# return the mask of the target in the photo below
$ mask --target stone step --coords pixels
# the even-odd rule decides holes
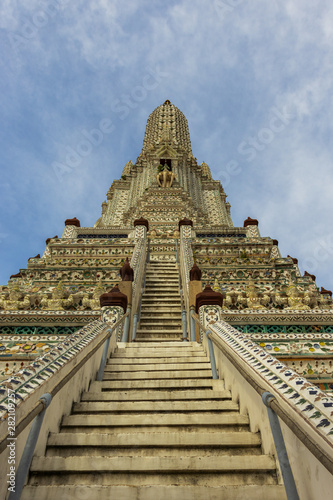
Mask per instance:
[[[171,264],[170,262],[168,266],[167,263],[148,262],[150,263],[147,263],[147,269],[152,269],[159,268],[169,270],[174,270],[178,271],[179,268],[178,267],[177,263],[172,262]]]
[[[147,264],[147,268],[156,268],[173,269],[177,269],[178,267],[177,263],[175,262],[164,262],[152,261]]]
[[[178,333],[166,333],[162,330],[159,331],[161,332],[154,332],[152,329],[149,333],[149,330],[145,330],[144,332],[139,332],[136,337],[135,341],[138,343],[145,342],[154,342],[158,341],[159,343],[163,343],[171,340],[179,342],[183,342],[182,333],[180,330]]]
[[[112,413],[146,413],[144,414],[163,412],[197,412],[218,411],[235,411],[239,410],[239,405],[233,401],[225,400],[223,401],[207,401],[203,402],[189,401],[158,401],[110,402],[98,402],[94,401],[74,403],[72,413],[75,414],[85,413],[83,414],[101,413],[105,414]]]
[[[170,279],[178,281],[179,277],[179,275],[178,271],[159,271],[157,275],[156,271],[152,271],[148,270],[146,273],[146,282],[151,280],[155,281],[163,279],[168,280]]]
[[[165,294],[166,293],[161,290],[161,291],[152,292],[152,290],[149,291],[142,296],[142,304],[145,304],[147,302],[152,301],[155,303],[157,302],[161,304],[165,304],[165,306],[169,306],[170,302],[171,304],[173,303],[179,306],[181,305],[181,300],[179,292],[179,290]]]
[[[238,455],[253,455],[257,456],[261,454],[261,440],[259,434],[253,434],[249,432],[231,432],[220,433],[215,432],[207,433],[186,433],[183,438],[172,432],[154,433],[148,435],[144,432],[132,433],[126,433],[118,432],[115,439],[110,439],[108,434],[63,433],[49,436],[46,456],[51,457],[87,456],[120,457],[126,456],[139,457],[179,457],[188,451],[191,457],[195,456],[199,457],[208,456],[212,458],[223,455],[233,456]],[[220,440],[219,435],[225,436]]]
[[[248,455],[257,456],[261,455],[261,451],[260,446],[248,446],[244,445],[224,447],[200,446],[196,447],[187,445],[180,445],[176,447],[162,446],[154,447],[150,446],[135,446],[135,433],[128,434],[133,436],[133,444],[126,446],[107,446],[103,447],[81,446],[68,446],[58,447],[48,446],[46,454],[47,457],[92,456],[115,457],[161,457],[176,457],[183,456],[186,452],[192,457],[201,457],[208,456],[212,459],[221,456],[231,456]],[[74,436],[80,433],[73,433]]]
[[[156,358],[148,357],[138,357],[140,358],[132,357],[122,357],[113,355],[107,362],[108,365],[115,365],[119,366],[123,365],[131,369],[133,363],[142,367],[146,365],[151,365],[153,362],[155,367],[159,367],[162,363],[168,366],[176,364],[182,369],[185,365],[189,365],[192,363],[201,363],[206,362],[210,363],[208,357],[203,355],[202,357],[196,356],[191,357],[187,356],[184,360],[184,356],[178,357],[167,358],[169,357],[160,357]]]
[[[171,276],[165,276],[163,275],[158,277],[154,276],[156,277],[150,276],[146,276],[146,282],[145,289],[147,289],[151,286],[168,287],[175,287],[173,286],[179,287],[179,278],[175,276],[169,277]]]
[[[167,329],[174,326],[179,325],[181,326],[182,323],[181,316],[177,317],[172,316],[172,317],[163,318],[163,316],[160,320],[158,317],[151,317],[147,315],[141,315],[140,324],[140,328],[143,328],[143,325],[148,326],[154,326],[155,324],[159,327],[163,326],[166,330]]]
[[[141,310],[141,316],[144,315],[148,315],[152,314],[157,315],[164,315],[163,317],[167,314],[173,315],[176,314],[181,315],[181,307],[180,302],[179,304],[171,305],[167,307],[163,304],[157,305],[153,307],[151,305],[143,304],[142,303]]]
[[[181,333],[177,334],[173,334],[173,335],[169,334],[166,336],[162,337],[161,335],[157,334],[158,333],[154,334],[144,333],[146,334],[141,334],[137,335],[136,340],[138,343],[142,341],[147,342],[152,341],[150,342],[155,342],[157,341],[161,343],[163,343],[166,341],[172,340],[180,342],[184,341],[183,340],[182,335]]]
[[[183,354],[181,350],[177,350],[173,349],[172,351],[168,348],[167,352],[161,349],[164,347],[159,345],[160,349],[154,347],[148,346],[148,350],[146,347],[140,348],[140,345],[133,343],[134,346],[136,346],[136,350],[132,349],[128,353],[123,350],[119,350],[112,354],[112,359],[119,359],[128,360],[129,358],[132,360],[137,357],[139,363],[141,358],[149,359],[151,362],[156,357],[158,362],[161,359],[171,360],[174,359],[178,362],[189,362],[194,356],[194,359],[199,358],[198,360],[207,359],[206,353],[198,351],[200,352],[194,350]]]
[[[159,339],[163,338],[167,339],[168,337],[175,336],[173,337],[179,336],[177,337],[182,336],[183,332],[182,333],[181,325],[172,326],[172,324],[168,329],[164,328],[159,329],[154,326],[143,325],[137,331],[136,341],[143,335],[155,335],[159,337]]]
[[[180,306],[181,304],[181,300],[179,292],[178,291],[174,293],[169,293],[168,295],[164,295],[162,292],[154,293],[147,293],[142,296],[142,304],[149,303],[153,303],[154,307],[156,303],[162,304],[166,306],[169,306],[169,304],[174,304]]]
[[[158,302],[162,304],[165,303],[169,304],[170,303],[180,303],[180,296],[178,293],[178,296],[174,294],[170,296],[169,295],[163,296],[165,295],[159,295],[151,294],[147,291],[142,297],[142,304],[146,302]]]
[[[179,269],[175,266],[167,266],[169,267],[161,266],[149,266],[148,264],[147,269],[147,273],[154,273],[155,275],[158,274],[158,275],[164,273],[166,274],[171,273],[179,275]]]
[[[192,369],[186,370],[168,370],[160,371],[146,370],[131,372],[125,372],[105,371],[104,373],[103,380],[139,380],[170,379],[193,378],[206,378],[211,376],[211,368],[207,369],[203,369],[197,370]]]
[[[146,346],[141,344],[139,348],[137,347],[135,343],[131,342],[118,342],[117,344],[119,349],[122,348],[128,348],[131,352],[135,349],[143,349],[145,346],[150,348],[155,347],[162,351],[164,350],[169,353],[169,349],[173,349],[178,351],[179,349],[183,349],[183,354],[190,351],[203,352],[203,348],[201,344],[193,341],[187,343],[181,346],[176,342],[171,341],[167,344],[163,345],[163,350],[157,342],[154,346],[146,344]]]
[[[159,320],[157,318],[143,317],[140,321],[140,326],[139,330],[149,329],[166,330],[172,330],[175,328],[182,331],[182,323],[181,319],[177,318],[170,318]]]
[[[201,432],[189,433],[185,431],[173,432],[159,432],[147,434],[139,431],[134,435],[131,433],[122,432],[115,434],[56,433],[51,433],[48,442],[48,446],[69,447],[81,446],[107,448],[112,446],[119,447],[126,447],[133,446],[143,448],[153,447],[176,448],[187,446],[196,448],[200,447],[205,448],[209,446],[210,448],[235,447],[243,446],[247,448],[261,445],[260,434],[247,431],[241,432],[223,431],[225,432]]]
[[[159,293],[152,292],[152,289],[147,290],[142,296],[142,306],[148,303],[153,300],[156,302],[160,303],[162,306],[167,307],[174,305],[180,306],[181,300],[178,288],[174,293],[170,293],[164,294],[161,292],[157,292]]]
[[[154,298],[158,299],[165,298],[169,298],[174,299],[178,297],[180,301],[180,293],[179,288],[178,286],[165,288],[157,287],[158,286],[155,287],[150,287],[144,292],[143,297],[144,298],[150,298],[148,299]]]
[[[102,390],[123,390],[136,389],[134,390],[143,389],[154,389],[161,390],[165,389],[174,390],[178,390],[198,388],[214,388],[213,379],[209,378],[205,379],[198,379],[194,378],[192,379],[177,379],[143,380],[111,381],[105,380],[101,382],[102,386]]]
[[[120,349],[111,356],[129,357],[131,358],[134,356],[151,358],[149,357],[154,357],[161,358],[159,357],[169,358],[173,357],[178,358],[183,356],[187,358],[193,356],[206,356],[206,354],[201,350],[195,347],[190,346],[191,342],[187,342],[180,346],[178,341],[172,340],[173,341],[166,342],[162,345],[156,342],[141,342],[138,344],[132,341],[126,349]],[[172,342],[172,346],[168,345]],[[188,346],[187,349],[183,346]]]
[[[231,399],[231,393],[227,390],[220,391],[206,390],[195,390],[173,391],[164,391],[140,390],[138,391],[131,391],[119,393],[119,391],[109,392],[92,392],[90,391],[82,394],[81,401],[157,401],[155,400],[164,401],[162,400],[171,401],[175,400],[178,401],[184,401],[188,400],[193,401],[198,401],[203,400],[210,401],[222,399]]]
[[[214,457],[214,461],[207,457],[134,457],[127,456],[121,457],[109,457],[97,456],[91,457],[87,456],[75,457],[34,457],[30,469],[32,473],[37,471],[58,472],[70,473],[98,471],[99,474],[106,473],[123,472],[128,472],[129,470],[133,473],[138,472],[145,473],[163,471],[163,473],[171,472],[186,473],[193,471],[194,473],[209,472],[226,472],[249,471],[253,472],[268,471],[275,471],[276,467],[274,457],[265,455],[257,456],[240,455],[242,456],[226,456]]]
[[[148,297],[144,297],[143,295],[142,300],[142,306],[140,307],[160,307],[165,308],[176,307],[181,309],[181,301],[180,296],[172,298],[168,297],[168,298],[154,296]]]
[[[167,294],[169,290],[179,290],[179,282],[175,280],[174,282],[169,280],[157,280],[159,281],[150,282],[146,282],[145,292],[146,291],[151,290],[153,291],[157,289],[161,289],[162,290]]]
[[[181,321],[181,312],[180,307],[178,310],[161,312],[160,310],[156,308],[157,309],[148,311],[146,309],[142,309],[141,312],[141,317],[140,322],[143,320],[149,320],[151,319],[155,321],[160,321],[162,322],[168,319]]]
[[[176,341],[182,338],[182,332],[181,325],[170,325],[168,331],[163,328],[158,328],[158,325],[152,326],[147,325],[143,325],[137,332],[136,341],[143,338],[143,336],[147,336],[148,340],[154,338],[151,336],[156,336],[160,339],[164,338],[164,340],[172,340]]]
[[[146,274],[146,281],[150,279],[159,280],[164,279],[168,280],[169,279],[179,279],[180,274],[178,270],[172,269],[171,268],[167,270],[163,269],[147,269]]]
[[[152,316],[151,315],[146,313],[147,312],[142,312],[141,315],[140,324],[144,321],[152,321],[162,323],[166,323],[165,324],[169,322],[182,321],[180,312],[178,313],[172,312],[174,313],[169,313],[169,315],[165,315],[165,314],[159,318],[158,315],[159,314]]]
[[[167,433],[172,431],[176,432],[185,431],[193,434],[196,432],[238,432],[240,433],[249,431],[249,425],[231,422],[217,426],[218,425],[189,425],[191,426],[183,425],[175,426],[161,425],[157,427],[146,425],[137,426],[125,425],[121,425],[118,421],[118,425],[101,427],[99,426],[64,426],[61,430],[62,433],[76,433],[99,434],[107,433],[116,434],[123,432],[129,433],[134,435],[139,431],[148,434],[156,432],[157,433]],[[121,416],[124,414],[120,414],[117,416]]]
[[[154,371],[177,370],[175,371],[188,370],[194,370],[211,369],[210,361],[203,360],[198,362],[178,363],[150,363],[140,363],[138,365],[134,359],[131,363],[116,363],[110,359],[105,368],[105,372],[138,372],[143,371],[147,372]]]
[[[86,427],[98,427],[101,429],[104,427],[120,427],[147,426],[151,427],[151,431],[156,427],[164,426],[171,427],[184,426],[188,427],[195,426],[200,426],[204,427],[211,426],[219,428],[224,426],[233,425],[248,425],[249,421],[247,415],[241,415],[236,411],[226,411],[221,413],[211,412],[162,413],[158,412],[147,415],[137,414],[123,414],[119,415],[115,414],[81,414],[65,416],[62,423],[62,427]]]
[[[152,307],[151,305],[148,306],[144,304],[141,309],[141,318],[146,316],[150,317],[149,316],[153,315],[158,317],[159,315],[164,319],[168,317],[181,317],[181,304],[179,301],[179,304],[176,304],[171,307],[166,307],[162,305],[157,305]]]
[[[149,276],[147,277],[146,278],[146,284],[145,289],[149,288],[151,286],[155,286],[164,287],[162,286],[169,287],[175,287],[173,286],[179,287],[179,277],[159,276],[158,278],[154,278]]]
[[[142,309],[147,308],[153,308],[157,311],[157,308],[165,309],[169,310],[176,309],[181,311],[181,301],[180,296],[174,298],[170,298],[166,299],[162,297],[160,298],[155,296],[153,297],[149,297],[144,300],[143,301],[144,297],[143,297],[141,305]]]
[[[166,313],[170,313],[170,315],[174,315],[176,313],[181,317],[181,300],[179,296],[174,299],[170,301],[160,300],[159,296],[155,296],[152,301],[150,296],[148,301],[143,301],[141,305],[141,317],[146,314],[147,310],[155,311],[157,315],[158,314],[163,312]]]
[[[238,500],[242,499],[247,500],[286,500],[284,486],[278,485],[253,485],[209,486],[187,485],[188,486],[166,484],[168,485],[127,486],[121,485],[117,486],[111,485],[106,486],[90,484],[69,484],[65,486],[60,485],[34,486],[25,486],[20,500],[57,500],[61,499],[108,500],[112,499],[131,500]]]
[[[158,262],[154,261],[150,262],[149,262],[147,266],[147,269],[159,269],[164,270],[162,269],[171,270],[178,270],[178,266],[176,262],[169,262],[171,263],[163,262]]]
[[[156,320],[161,319],[165,320],[169,318],[175,319],[176,318],[182,318],[180,306],[176,308],[167,310],[169,309],[161,307],[157,306],[153,308],[151,306],[148,308],[143,308],[142,306],[141,312],[141,316],[140,321],[142,321],[142,319],[149,318],[153,318]]]
[[[200,471],[192,470],[185,472],[179,470],[171,471],[159,474],[155,471],[144,473],[140,471],[130,472],[122,471],[116,471],[100,472],[91,468],[88,473],[84,471],[59,471],[61,472],[43,470],[31,474],[30,484],[48,485],[51,484],[56,485],[77,484],[82,485],[82,492],[80,498],[84,498],[85,485],[98,484],[105,485],[122,486],[125,484],[129,487],[133,486],[137,487],[144,486],[167,486],[171,484],[176,484],[189,486],[195,484],[199,486],[218,486],[245,485],[249,484],[260,485],[277,485],[276,474],[271,470],[264,469],[262,470],[222,471]],[[90,463],[95,462],[97,457],[90,457]],[[175,458],[171,457],[168,459],[172,462]],[[112,458],[105,458],[106,462]],[[72,458],[77,461],[77,456]],[[49,457],[50,460],[57,457]],[[156,460],[155,456],[150,459]],[[69,457],[61,460],[68,460]],[[137,457],[138,461],[142,457]],[[101,465],[97,461],[96,465]],[[210,461],[214,462],[213,457]],[[115,461],[118,459],[113,457]],[[197,498],[196,495],[192,498]]]
[[[78,484],[89,485],[93,484],[106,485],[167,485],[173,484],[192,485],[195,477],[195,484],[212,486],[238,484],[276,484],[275,461],[272,456],[258,456],[250,455],[222,456],[213,457],[207,456],[199,457],[195,456],[175,457],[136,456],[106,457],[102,456],[34,457],[32,461],[30,483],[43,485],[50,484]]]
[[[164,277],[160,278],[162,279],[156,280],[151,280],[147,279],[145,289],[143,290],[147,291],[151,289],[160,288],[165,290],[172,289],[179,289],[179,280],[177,279],[172,279]]]
[[[175,276],[179,276],[179,271],[180,270],[175,267],[163,267],[155,266],[153,267],[147,266],[146,275],[150,275],[153,276],[158,277],[162,275],[169,276],[167,275]]]

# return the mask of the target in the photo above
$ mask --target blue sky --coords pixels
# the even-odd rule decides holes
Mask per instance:
[[[333,192],[332,89],[333,5],[330,1],[290,0],[279,1],[255,0],[176,1],[120,0],[39,0],[3,0],[0,7],[1,67],[1,98],[0,263],[0,283],[5,285],[10,275],[26,267],[27,259],[44,251],[46,238],[62,234],[65,218],[79,217],[83,226],[92,226],[102,213],[100,206],[112,181],[119,177],[126,161],[135,161],[141,150],[148,114],[169,98],[188,118],[194,157],[210,166],[214,178],[220,179],[228,195],[234,225],[242,225],[246,217],[258,218],[261,235],[278,239],[281,254],[299,258],[299,268],[317,275],[317,286],[333,289],[331,200]],[[89,151],[80,148],[86,133],[103,127]],[[64,172],[53,165],[63,163],[74,150],[72,164]]]

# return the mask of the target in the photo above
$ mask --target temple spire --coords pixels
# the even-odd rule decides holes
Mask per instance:
[[[151,114],[148,119],[145,134],[142,151],[140,156],[150,151],[159,147],[163,143],[172,144],[173,147],[179,150],[186,151],[188,155],[192,156],[191,144],[187,119],[181,111],[168,100],[166,100],[163,104],[156,108]]]

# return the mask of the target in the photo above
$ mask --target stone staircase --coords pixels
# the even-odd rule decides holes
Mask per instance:
[[[140,324],[137,333],[136,341],[148,342],[182,340],[181,301],[179,287],[179,272],[176,263],[154,262],[147,263],[146,280],[146,287],[142,299]]]
[[[286,498],[283,486],[278,485],[275,458],[262,454],[260,434],[250,432],[248,416],[240,414],[238,403],[232,401],[230,392],[224,389],[223,381],[212,379],[210,364],[200,344],[189,342],[151,342],[119,343],[117,350],[108,361],[102,382],[92,382],[89,392],[83,394],[80,402],[74,404],[71,415],[64,417],[59,433],[52,433],[49,437],[45,457],[35,456],[32,462],[28,484],[23,491],[22,500],[56,500],[60,499],[103,500],[111,499],[134,500],[240,500],[282,500]]]

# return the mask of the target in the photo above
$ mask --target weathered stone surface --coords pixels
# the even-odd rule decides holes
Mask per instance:
[[[239,500],[242,498],[248,500],[282,500],[286,499],[284,487],[279,485],[255,485],[233,486],[193,486],[189,485],[185,486],[159,485],[155,486],[151,485],[145,486],[114,486],[110,485],[106,486],[88,485],[81,486],[73,485],[64,486],[58,485],[56,486],[41,486],[37,487],[31,486],[27,487],[23,493],[22,500],[34,500],[38,498],[50,500],[59,500],[67,495],[71,498],[75,498],[81,492],[91,500],[109,500],[112,498],[126,500],[191,500],[196,499],[201,500]]]

